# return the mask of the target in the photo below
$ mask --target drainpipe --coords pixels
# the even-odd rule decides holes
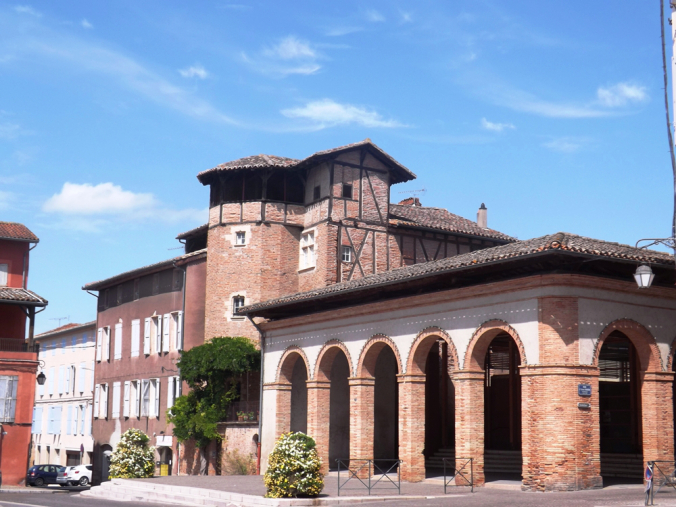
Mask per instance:
[[[259,333],[260,337],[261,361],[261,367],[259,387],[259,425],[257,449],[257,467],[256,471],[257,475],[260,475],[261,469],[260,462],[261,464],[261,453],[262,431],[263,414],[262,405],[263,392],[264,370],[264,344],[265,334],[248,313],[246,316]]]
[[[30,251],[34,249],[38,245],[37,241],[34,246],[30,247],[25,253],[24,251],[23,259],[22,282],[22,288],[25,289],[27,288],[27,267],[28,255]]]

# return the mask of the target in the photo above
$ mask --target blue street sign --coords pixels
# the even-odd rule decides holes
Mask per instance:
[[[590,397],[592,394],[592,388],[591,384],[578,384],[578,394],[579,396]]]

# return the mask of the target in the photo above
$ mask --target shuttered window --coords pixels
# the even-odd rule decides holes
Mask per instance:
[[[131,356],[135,357],[139,356],[140,350],[140,320],[136,319],[131,322]]]
[[[121,359],[122,355],[122,323],[117,323],[115,326],[114,349],[114,359]]]
[[[121,396],[120,389],[121,385],[120,382],[113,382],[113,388],[112,397],[113,395],[112,404],[112,418],[119,418],[120,414],[120,394]]]

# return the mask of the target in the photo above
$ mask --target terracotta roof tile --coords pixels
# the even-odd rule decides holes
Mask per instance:
[[[0,222],[0,239],[7,239],[20,241],[37,242],[40,240],[24,225],[19,223],[9,222]]]
[[[477,223],[449,212],[445,209],[439,208],[405,205],[390,204],[390,217],[389,221],[391,226],[406,226],[413,227],[417,226],[470,235],[502,240],[503,241],[515,241],[515,239],[498,231],[480,228]]]
[[[31,291],[26,289],[20,288],[0,287],[0,304],[5,303],[25,303],[30,305],[43,306],[47,305],[48,301]]]
[[[35,335],[34,339],[41,339],[50,336],[62,333],[67,331],[72,332],[84,328],[91,327],[95,327],[97,321],[92,321],[83,324],[75,323],[70,323],[48,331]]]
[[[508,244],[480,250],[435,261],[417,264],[314,290],[291,295],[250,305],[240,309],[240,313],[255,315],[257,311],[299,302],[325,298],[338,293],[353,291],[430,276],[483,264],[496,263],[537,254],[547,251],[569,252],[584,254],[601,258],[645,262],[655,265],[674,265],[674,258],[671,254],[643,249],[639,249],[626,245],[588,238],[568,233],[557,233],[523,241],[516,241]]]
[[[185,239],[206,232],[208,228],[208,224],[204,224],[202,225],[185,232],[179,234],[176,238],[178,240]]]

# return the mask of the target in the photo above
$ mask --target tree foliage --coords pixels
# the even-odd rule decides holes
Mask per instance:
[[[300,432],[290,432],[281,435],[268,458],[268,467],[264,477],[264,481],[267,490],[266,497],[277,498],[283,498],[303,496],[318,496],[324,487],[323,476],[320,471],[321,464],[314,439]]]
[[[152,477],[154,474],[154,448],[148,446],[149,437],[143,432],[137,429],[131,428],[124,433],[121,438],[110,458],[109,478],[137,478]]]
[[[217,423],[225,419],[229,405],[238,398],[237,385],[237,378],[246,372],[260,370],[260,352],[247,337],[220,337],[183,352],[177,365],[180,369],[182,380],[186,381],[190,388],[190,393],[179,397],[172,408],[168,410],[168,419],[174,426],[174,434],[180,442],[194,438],[199,447],[204,448],[213,440],[220,441],[222,438],[217,430]]]

